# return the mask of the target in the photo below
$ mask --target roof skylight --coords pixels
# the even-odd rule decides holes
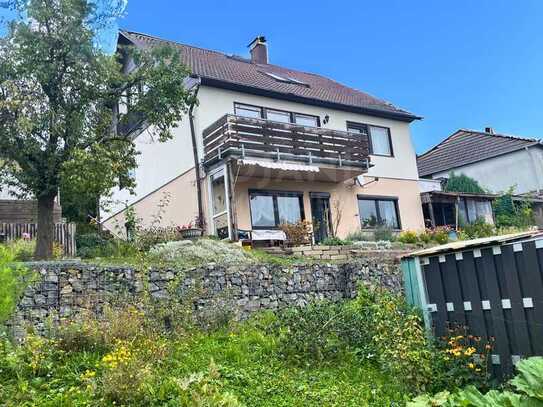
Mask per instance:
[[[304,86],[308,87],[310,86],[306,83],[294,78],[286,76],[282,76],[278,74],[264,71],[259,71],[262,73],[280,82],[295,84]]]

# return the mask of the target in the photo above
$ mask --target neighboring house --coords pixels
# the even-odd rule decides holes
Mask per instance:
[[[37,201],[29,199],[18,199],[13,194],[14,191],[0,184],[0,224],[4,223],[13,224],[33,224],[37,223]],[[59,223],[61,220],[61,209],[59,205],[55,203],[54,212],[54,219],[55,223]]]
[[[496,134],[490,127],[483,132],[462,129],[457,131],[437,145],[417,158],[419,174],[422,178],[436,179],[447,178],[451,172],[466,175],[478,181],[481,186],[493,193],[503,192],[515,185],[515,194],[539,194],[543,189],[543,145],[539,140]]]
[[[515,200],[529,200],[532,204],[537,224],[543,227],[543,145],[540,140],[497,134],[490,128],[486,128],[484,132],[463,129],[459,130],[428,151],[417,158],[418,167],[421,178],[445,181],[451,172],[468,176],[474,179],[492,194],[456,194],[455,203],[450,193],[447,197],[442,193],[427,193],[422,196],[424,208],[425,220],[437,225],[450,224],[454,213],[460,213],[452,208],[462,199],[468,199],[474,202],[459,206],[467,208],[459,216],[465,222],[471,222],[477,217],[484,217],[487,222],[492,223],[490,207],[494,194],[504,192],[514,186]],[[435,222],[431,222],[431,208],[434,209]],[[440,215],[436,215],[436,211],[440,211]],[[433,202],[433,208],[429,204]],[[485,215],[479,216],[479,212]]]
[[[134,140],[140,153],[134,177],[137,183],[135,195],[117,189],[113,194],[114,206],[102,216],[104,226],[112,230],[123,227],[126,207],[131,205],[146,226],[150,224],[161,200],[167,195],[170,200],[161,217],[162,224],[184,225],[199,218],[204,220],[207,233],[235,239],[251,230],[258,236],[271,236],[281,223],[292,223],[304,219],[313,222],[316,241],[322,240],[338,222],[337,235],[344,237],[363,228],[372,229],[384,224],[395,230],[424,228],[415,153],[410,132],[410,123],[418,117],[389,103],[321,76],[269,64],[265,37],[257,37],[250,45],[250,59],[172,42],[133,32],[120,31],[119,45],[149,48],[168,44],[178,48],[182,60],[192,71],[192,84],[200,103],[193,108],[192,117],[187,117],[173,130],[174,139],[166,143],[156,143],[145,128]]]

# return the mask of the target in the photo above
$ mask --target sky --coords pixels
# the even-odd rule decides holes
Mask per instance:
[[[434,0],[386,1],[344,0],[327,1],[315,0],[234,1],[136,0],[129,0],[125,15],[118,23],[120,27],[210,49],[248,56],[247,44],[258,34],[267,36],[271,63],[323,75],[383,99],[423,117],[412,125],[412,134],[417,152],[422,153],[459,128],[482,129],[492,126],[496,132],[543,139],[543,0]]]

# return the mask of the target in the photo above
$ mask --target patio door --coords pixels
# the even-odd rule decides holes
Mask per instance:
[[[312,219],[315,243],[320,243],[328,237],[330,236],[331,224],[330,197],[330,193],[310,192]]]

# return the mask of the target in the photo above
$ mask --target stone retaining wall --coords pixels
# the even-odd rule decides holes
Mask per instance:
[[[21,335],[25,327],[32,326],[39,332],[44,332],[49,324],[56,325],[59,321],[71,319],[85,311],[100,313],[105,303],[120,299],[137,302],[139,297],[146,295],[155,300],[190,298],[196,310],[213,310],[220,301],[220,307],[229,306],[238,318],[243,318],[253,312],[295,305],[302,306],[315,299],[337,300],[355,297],[358,283],[379,285],[399,294],[402,290],[401,272],[396,257],[386,252],[378,252],[359,259],[341,264],[316,264],[285,267],[274,265],[223,266],[212,264],[199,268],[186,271],[166,270],[153,270],[139,272],[129,267],[100,267],[76,262],[33,264],[34,268],[39,272],[40,277],[34,285],[27,288],[17,308],[11,324],[16,335]]]
[[[377,253],[383,252],[387,256],[396,257],[404,254],[413,249],[412,247],[403,247],[396,246],[390,242],[386,241],[379,242],[369,241],[365,241],[350,245],[338,246],[316,245],[311,245],[291,247],[275,247],[265,248],[264,250],[271,254],[283,256],[290,256],[309,257],[314,259],[329,260],[346,260],[354,258],[363,258],[369,256],[373,256]]]

